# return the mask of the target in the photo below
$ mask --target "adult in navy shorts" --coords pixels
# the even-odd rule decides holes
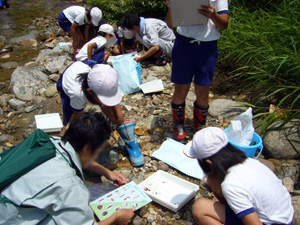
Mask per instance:
[[[194,26],[177,27],[177,34],[172,54],[173,61],[172,76],[172,82],[175,83],[175,90],[172,101],[172,109],[174,129],[174,139],[181,142],[186,142],[186,137],[184,124],[185,120],[185,100],[190,88],[192,82],[194,81],[195,87],[196,100],[194,103],[194,123],[195,131],[201,130],[205,125],[209,106],[208,104],[209,88],[212,83],[217,62],[218,54],[217,40],[219,39],[221,35],[218,29],[223,30],[227,28],[229,22],[228,9],[228,0],[215,0],[208,6],[199,6],[198,12],[208,18],[207,24]],[[172,28],[171,10],[168,10],[167,23]],[[166,1],[169,7],[169,0]]]

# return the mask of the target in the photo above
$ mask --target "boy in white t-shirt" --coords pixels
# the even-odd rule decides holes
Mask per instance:
[[[173,64],[172,65],[172,74],[171,79],[174,84],[175,82],[175,89],[172,100],[172,109],[174,129],[174,133],[173,138],[178,141],[185,143],[186,141],[185,126],[185,100],[190,89],[191,83],[194,82],[195,86],[196,101],[194,103],[194,127],[196,132],[205,127],[209,104],[208,104],[209,88],[213,81],[214,73],[216,67],[218,56],[218,52],[217,41],[221,36],[218,29],[223,30],[227,28],[229,22],[228,9],[228,0],[210,0],[211,3],[209,7],[199,5],[199,9],[195,9],[201,14],[208,18],[208,22],[202,25],[178,27],[172,55]],[[172,27],[172,21],[171,12],[169,9],[167,19],[169,27]],[[169,7],[169,0],[167,0],[168,5]]]
[[[186,145],[184,152],[188,157],[197,158],[200,166],[207,176],[207,183],[210,187],[219,201],[214,201],[202,198],[196,201],[193,207],[193,215],[196,221],[201,225],[205,225],[210,224],[219,225],[223,224],[228,225],[263,225],[280,225],[278,224],[292,225],[294,210],[291,201],[290,195],[282,183],[270,169],[256,160],[249,158],[241,151],[232,146],[228,141],[226,133],[219,128],[210,127],[201,130],[195,134],[193,141]]]
[[[113,46],[117,40],[116,36],[115,38],[114,30],[112,26],[108,24],[104,24],[102,25],[101,25],[98,32],[98,36],[93,39],[84,45],[76,56],[76,59],[92,67],[97,64],[106,63],[110,54],[110,53],[107,49]]]
[[[94,7],[90,9],[85,9],[84,7],[80,6],[72,6],[67,8],[61,12],[58,18],[58,22],[60,26],[64,31],[69,33],[72,36],[73,40],[73,45],[75,50],[80,49],[87,40],[88,38],[88,32],[89,30],[87,26],[85,30],[84,31],[84,36],[83,34],[79,27],[85,25],[91,25],[95,27],[98,27],[100,22],[102,18],[102,12],[99,8],[95,7]]]

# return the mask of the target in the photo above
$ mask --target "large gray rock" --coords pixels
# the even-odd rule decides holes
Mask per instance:
[[[209,109],[208,111],[211,116],[215,117],[222,116],[226,122],[229,122],[235,118],[235,117],[244,112],[247,110],[247,107],[246,107],[239,103],[231,100],[225,99],[215,99],[217,100],[213,100],[209,105]]]
[[[64,67],[65,62],[66,64],[67,58],[66,56],[56,56],[58,57],[49,58],[46,62],[45,64],[46,70],[50,72],[50,74],[57,73],[59,72],[62,67]]]
[[[23,108],[24,106],[25,108],[26,102],[16,99],[10,99],[8,102],[9,106],[14,109],[17,110],[19,110]]]
[[[17,67],[19,68],[15,69],[11,77],[11,81],[10,86],[12,92],[17,98],[21,100],[26,101],[32,100],[36,92],[33,86],[38,83],[42,82],[46,82],[48,80],[48,76],[46,74],[35,68],[29,67]]]
[[[32,31],[28,34],[23,36],[10,39],[10,42],[14,43],[18,43],[24,40],[29,39],[35,39],[37,35],[39,32],[37,31]]]
[[[294,159],[300,157],[300,123],[298,122],[291,122],[287,124],[280,130],[275,130],[283,123],[279,122],[275,124],[269,129],[269,131],[264,138],[265,153],[267,153],[269,157],[279,159]]]
[[[39,63],[43,62],[50,58],[52,55],[53,57],[53,51],[50,49],[45,49],[41,51],[37,57],[35,61]]]
[[[14,61],[10,61],[12,62],[8,62],[1,64],[1,68],[6,69],[13,69],[17,67],[18,65],[18,63]]]

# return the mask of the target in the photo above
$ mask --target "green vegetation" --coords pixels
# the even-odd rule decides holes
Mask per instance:
[[[220,62],[218,70],[222,72],[230,75],[230,79],[237,80],[240,85],[235,88],[243,89],[246,92],[251,94],[251,99],[256,99],[252,102],[252,107],[256,108],[256,117],[262,119],[258,126],[262,127],[261,131],[265,132],[270,125],[277,121],[282,120],[288,122],[295,118],[300,119],[300,60],[299,56],[300,52],[300,0],[230,0],[230,15],[231,19],[229,27],[223,34],[219,44],[220,52]],[[106,19],[111,23],[119,24],[121,19],[125,14],[133,12],[146,17],[154,17],[164,19],[166,15],[166,5],[164,0],[87,0],[88,5],[97,6],[103,10]],[[269,104],[273,104],[277,106],[274,112],[269,113]]]
[[[229,29],[224,32],[224,36],[220,41],[219,45],[221,54],[221,67],[218,69],[230,73],[231,77],[239,80],[246,91],[251,91],[252,95],[256,96],[256,101],[253,105],[257,105],[257,113],[256,117],[263,117],[263,120],[258,124],[262,129],[263,133],[269,126],[275,122],[281,120],[288,122],[296,118],[300,118],[300,59],[299,55],[300,51],[300,0],[286,0],[279,2],[264,1],[273,4],[265,4],[264,8],[255,7],[257,4],[251,1],[247,8],[243,2],[233,0],[231,8],[231,20]],[[276,112],[268,113],[268,109],[261,107],[263,103],[274,103],[277,107]],[[285,110],[279,110],[280,108]]]
[[[102,10],[105,15],[106,20],[113,24],[120,24],[121,19],[128,13],[135,13],[142,16],[156,18],[161,18],[161,19],[166,17],[166,1],[164,0],[107,0],[87,0],[88,5],[93,6],[97,6]]]

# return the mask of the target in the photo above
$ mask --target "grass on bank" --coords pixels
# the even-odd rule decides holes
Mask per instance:
[[[229,28],[225,31],[219,43],[220,55],[219,71],[230,74],[230,79],[238,80],[241,85],[236,88],[242,88],[245,93],[251,93],[251,99],[257,99],[251,102],[251,106],[255,107],[256,117],[262,119],[258,125],[263,133],[275,122],[280,121],[288,122],[294,119],[300,119],[300,60],[299,56],[300,44],[300,0],[230,0],[230,23]],[[88,5],[97,6],[102,9],[108,22],[112,23],[119,24],[122,17],[128,13],[134,12],[145,17],[154,17],[164,19],[166,15],[166,5],[164,0],[87,0]],[[269,113],[268,108],[271,103],[277,106],[274,112]]]

